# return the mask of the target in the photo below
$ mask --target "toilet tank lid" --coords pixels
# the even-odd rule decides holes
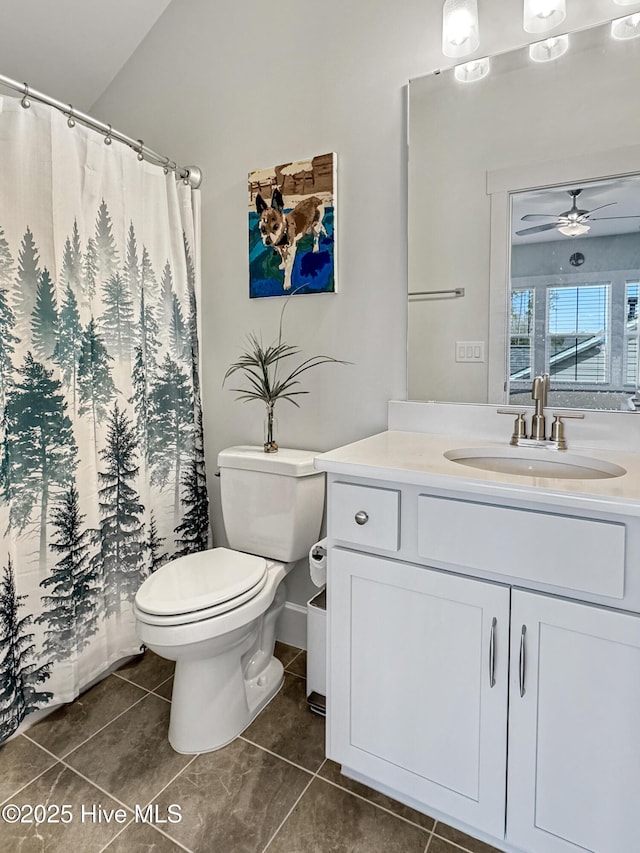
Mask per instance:
[[[262,447],[254,446],[236,446],[225,449],[218,454],[218,468],[231,468],[258,471],[294,477],[301,477],[322,474],[314,468],[313,461],[315,456],[319,455],[319,451],[290,449],[281,448],[275,453],[265,453]]]

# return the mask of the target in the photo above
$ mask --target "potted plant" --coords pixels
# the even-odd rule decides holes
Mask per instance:
[[[307,371],[324,363],[348,363],[329,356],[321,355],[309,357],[292,366],[292,359],[300,355],[301,349],[296,345],[287,344],[282,339],[283,319],[286,301],[281,314],[277,342],[264,346],[261,336],[254,333],[248,335],[246,348],[241,357],[228,368],[223,379],[223,387],[232,374],[241,373],[246,382],[246,386],[229,389],[239,393],[238,400],[258,400],[263,402],[266,408],[264,452],[277,452],[278,445],[274,437],[274,406],[280,400],[286,400],[299,407],[296,397],[310,393],[299,388],[299,377]]]

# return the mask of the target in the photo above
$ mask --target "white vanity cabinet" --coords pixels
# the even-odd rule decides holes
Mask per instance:
[[[345,773],[513,853],[627,853],[638,848],[638,818],[640,814],[640,623],[636,581],[628,569],[640,556],[639,521],[628,513],[597,515],[584,504],[577,510],[514,500],[497,500],[412,484],[336,474],[329,477],[328,684],[327,755],[342,765]]]
[[[621,853],[640,849],[638,823],[640,807],[640,617],[557,598],[513,590],[511,624],[511,673],[510,678],[507,840],[519,850],[556,853]]]
[[[505,586],[464,578],[378,557],[336,548],[331,553],[332,664],[329,689],[330,756],[350,768],[492,834],[502,835],[504,827],[505,773],[507,738],[507,678],[509,615],[509,589]]]

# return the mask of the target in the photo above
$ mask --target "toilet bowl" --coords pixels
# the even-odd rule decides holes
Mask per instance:
[[[277,619],[286,601],[285,575],[307,553],[319,533],[324,497],[324,475],[313,470],[313,451],[279,451],[280,460],[270,460],[261,448],[240,447],[221,452],[219,457],[223,514],[230,544],[264,545],[258,554],[221,547],[184,556],[162,566],[144,581],[136,596],[133,609],[138,636],[145,645],[160,656],[176,662],[168,740],[177,752],[190,754],[222,748],[241,733],[281,688],[284,676],[282,664],[273,655]],[[243,519],[227,524],[227,511],[234,519],[241,506]]]

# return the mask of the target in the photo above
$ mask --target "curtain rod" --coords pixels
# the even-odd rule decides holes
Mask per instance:
[[[166,173],[172,171],[194,189],[200,186],[202,179],[202,172],[198,166],[180,166],[175,162],[164,156],[157,153],[144,144],[142,140],[136,140],[100,121],[76,109],[70,104],[66,104],[31,87],[27,84],[18,82],[0,73],[0,84],[16,91],[23,95],[21,103],[26,109],[30,104],[30,99],[42,102],[62,112],[67,117],[70,128],[77,121],[104,134],[106,143],[110,144],[111,140],[116,139],[136,151],[139,159],[143,159],[163,167]]]

